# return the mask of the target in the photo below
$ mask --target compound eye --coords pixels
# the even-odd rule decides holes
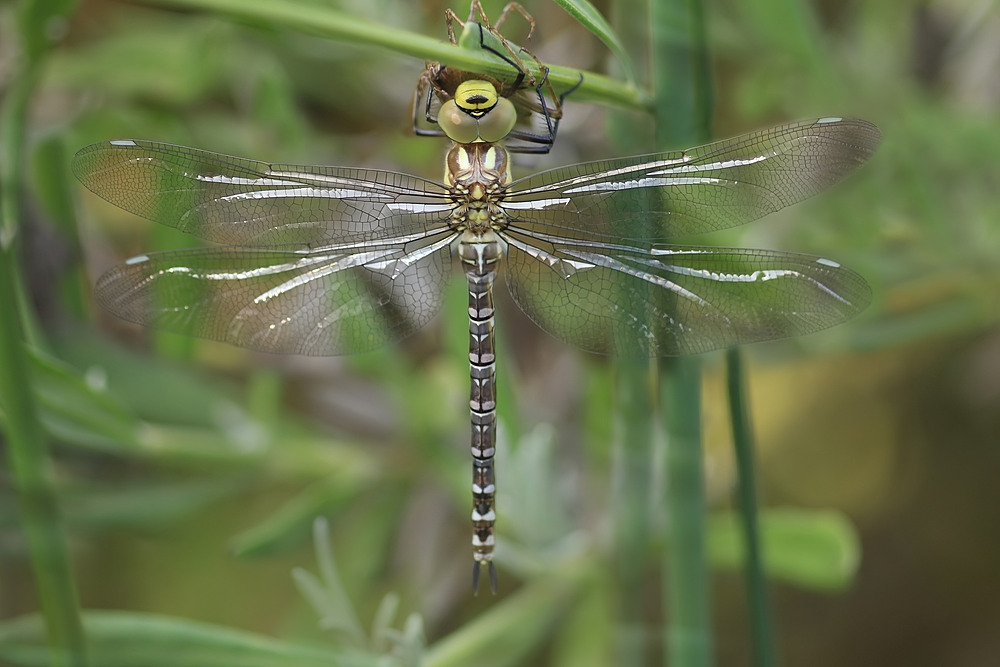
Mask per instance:
[[[485,114],[479,121],[479,137],[486,142],[493,143],[501,141],[513,130],[517,120],[517,114],[513,103],[505,98],[499,98],[494,108]]]
[[[479,121],[458,107],[454,100],[447,100],[439,109],[437,121],[439,126],[448,138],[457,143],[466,144],[475,142],[479,137]]]

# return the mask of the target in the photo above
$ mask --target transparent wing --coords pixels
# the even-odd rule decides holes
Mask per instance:
[[[834,262],[813,256],[764,250],[664,245],[641,247],[581,242],[550,243],[518,234],[503,234],[508,243],[507,284],[516,303],[537,324],[552,335],[588,351],[631,356],[666,356],[699,353],[719,348],[811,333],[843,322],[864,310],[871,300],[871,289],[860,275]]]
[[[101,304],[120,317],[141,324],[267,352],[318,355],[346,354],[367,351],[404,337],[427,323],[440,307],[440,295],[451,271],[450,248],[453,233],[443,233],[411,243],[387,243],[313,251],[227,247],[162,252],[139,256],[109,270],[99,280],[95,291]]]
[[[574,239],[656,241],[719,230],[747,223],[811,196],[841,180],[871,155],[881,139],[876,126],[859,119],[824,118],[783,125],[689,150],[578,164],[543,172],[514,182],[504,196],[503,206],[516,227]]]
[[[130,212],[219,244],[247,246],[299,245],[304,247],[385,239],[424,234],[445,225],[452,206],[444,187],[431,181],[387,171],[335,167],[276,165],[156,142],[123,140],[94,144],[79,151],[73,161],[73,171],[85,186],[103,199]]]

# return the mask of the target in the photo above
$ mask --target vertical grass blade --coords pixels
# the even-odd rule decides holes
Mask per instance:
[[[669,358],[661,364],[662,410],[666,427],[668,452],[666,459],[668,544],[665,554],[665,590],[668,623],[665,638],[667,664],[688,667],[706,667],[714,661],[711,633],[710,584],[706,553],[706,510],[700,418],[701,364],[697,357]],[[659,0],[650,6],[652,82],[657,148],[661,150],[700,143],[709,139],[712,100],[705,31],[700,0]]]
[[[614,576],[617,595],[616,664],[627,667],[646,664],[647,632],[645,628],[649,570],[649,557],[652,530],[653,466],[655,443],[653,421],[655,410],[650,362],[645,359],[621,359],[615,363],[614,394],[615,433],[616,439],[614,493],[614,538],[616,549],[614,560]]]
[[[740,518],[744,542],[744,574],[748,593],[752,658],[754,667],[770,667],[776,664],[772,616],[760,545],[760,535],[757,509],[753,435],[750,422],[743,363],[740,351],[735,348],[727,351],[726,357],[727,373],[727,388],[737,469]]]
[[[22,57],[14,73],[0,109],[0,282],[0,401],[10,474],[19,500],[22,525],[52,648],[51,665],[76,667],[84,664],[83,636],[74,582],[64,539],[61,532],[48,459],[48,444],[40,421],[25,343],[25,312],[21,307],[28,302],[22,293],[17,260],[23,207],[20,200],[24,145],[29,104],[40,75],[41,64],[46,53],[48,24],[53,12],[67,9],[60,3],[24,2],[19,9]]]
[[[664,567],[665,575],[665,598],[667,602],[666,664],[704,667],[712,664],[713,648],[711,632],[710,585],[706,548],[706,511],[700,417],[701,413],[700,389],[701,365],[697,358],[679,357],[666,359],[661,365],[661,383],[663,388],[661,404],[667,433],[666,482],[666,505],[668,536]]]

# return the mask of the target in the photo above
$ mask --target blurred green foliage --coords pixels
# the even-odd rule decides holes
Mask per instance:
[[[602,358],[581,358],[540,334],[508,303],[501,303],[500,600],[468,595],[467,327],[462,284],[449,293],[438,325],[395,348],[344,360],[279,359],[122,325],[96,311],[88,291],[96,274],[127,255],[197,242],[104,205],[69,181],[67,160],[81,146],[108,138],[147,138],[281,162],[378,166],[438,178],[443,144],[408,136],[411,95],[431,42],[444,41],[443,1],[249,2],[235,15],[221,2],[94,2],[47,28],[57,44],[41,71],[24,127],[22,285],[39,333],[29,366],[42,424],[54,447],[54,473],[84,607],[130,610],[84,614],[96,665],[368,664],[388,655],[405,665],[422,651],[426,664],[608,664],[618,638],[608,568],[614,425],[611,372]],[[716,132],[719,137],[794,118],[840,114],[864,117],[880,125],[886,140],[873,160],[836,191],[710,241],[817,253],[857,268],[873,284],[876,302],[860,320],[809,338],[756,346],[750,364],[765,500],[764,535],[770,575],[793,586],[778,589],[779,626],[789,664],[957,664],[997,652],[1000,541],[989,510],[996,506],[1000,385],[1000,250],[996,63],[1000,10],[973,2],[797,3],[772,1],[705,5],[716,85]],[[745,663],[736,568],[741,560],[727,511],[733,483],[717,358],[710,357],[704,391],[708,491],[717,515],[710,525],[710,559],[718,569],[719,664]],[[600,41],[552,2],[524,2],[538,24],[530,47],[570,83],[576,69],[600,74],[613,59]],[[623,83],[570,97],[557,148],[527,170],[610,155],[597,98],[642,112],[643,94]],[[303,598],[296,595],[289,571],[310,559],[313,518],[327,515],[343,593],[334,603],[373,630],[365,644],[316,627],[320,582],[330,582],[331,559]],[[34,611],[13,495],[5,470],[0,495],[0,612],[8,619]],[[0,663],[48,664],[38,618],[22,617],[0,624]],[[0,77],[11,77],[23,63],[14,44],[37,52],[45,44],[0,4]],[[363,22],[360,37],[337,37],[338,15]],[[509,27],[516,42],[528,27],[514,18]],[[608,17],[612,1],[596,5]]]

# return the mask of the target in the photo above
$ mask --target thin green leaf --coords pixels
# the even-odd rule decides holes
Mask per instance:
[[[33,313],[24,287],[20,252],[25,219],[22,195],[24,188],[26,141],[31,134],[28,120],[49,47],[60,32],[51,30],[69,15],[73,4],[65,2],[21,2],[18,6],[20,40],[8,48],[22,57],[14,59],[6,75],[4,96],[0,101],[0,370],[0,396],[7,411],[3,426],[7,468],[5,473],[19,494],[22,530],[34,570],[33,583],[45,618],[46,664],[59,667],[87,665],[76,587],[52,486],[47,437],[36,397],[35,378],[25,354],[27,343],[41,345]]]
[[[239,47],[232,38],[236,28],[217,19],[194,21],[161,12],[150,18],[140,15],[129,22],[126,29],[113,32],[103,39],[72,51],[53,54],[52,67],[52,82],[79,90],[92,91],[97,88],[110,97],[115,105],[122,105],[124,99],[131,98],[178,106],[188,105],[225,89],[232,74],[227,68],[227,61]],[[150,71],[155,71],[157,76],[149,76]]]
[[[378,608],[372,625],[371,646],[376,652],[398,656],[400,667],[416,667],[422,664],[426,643],[423,620],[419,614],[413,613],[408,616],[401,631],[391,626],[400,605],[400,596],[395,593],[389,593],[383,599]]]
[[[345,589],[335,562],[331,545],[328,524],[324,518],[318,518],[313,522],[314,544],[320,574],[319,578],[302,569],[296,569],[293,573],[297,586],[313,607],[320,619],[321,627],[342,633],[351,640],[354,646],[365,646],[367,640],[357,614]]]
[[[634,67],[623,45],[609,23],[599,11],[587,0],[554,0],[579,23],[593,34],[612,51],[623,67],[626,80],[631,84],[636,84],[636,75]]]
[[[349,476],[336,475],[332,477],[325,477],[311,485],[260,523],[240,534],[233,542],[233,549],[240,557],[261,556],[283,550],[292,544],[301,543],[310,530],[316,517],[333,512],[355,498],[358,491],[366,485],[365,480],[353,475]]]
[[[139,354],[92,334],[79,333],[55,339],[54,344],[60,357],[78,368],[87,369],[85,373],[102,376],[101,383],[106,382],[108,392],[139,418],[155,422],[217,428],[223,415],[229,427],[237,418],[249,420],[247,415],[237,415],[239,394],[234,387],[202,371],[181,367],[166,360]]]
[[[124,527],[140,530],[148,530],[152,527],[193,515],[210,505],[232,496],[246,488],[248,481],[246,476],[221,477],[213,476],[200,479],[173,481],[144,480],[138,482],[106,484],[98,488],[73,488],[60,492],[66,522],[74,528],[95,529],[99,530]]]
[[[378,650],[383,652],[389,649],[394,640],[398,637],[398,632],[393,629],[392,624],[398,611],[400,603],[399,595],[395,593],[389,593],[383,599],[377,609],[372,623],[371,636],[372,645]]]
[[[47,56],[48,46],[63,32],[59,26],[70,18],[76,4],[75,0],[49,0],[44,2],[21,2],[19,8],[19,32],[23,41],[24,49],[32,61]]]
[[[482,667],[501,667],[524,664],[526,657],[536,651],[543,642],[548,640],[555,625],[562,622],[575,598],[578,582],[570,578],[553,576],[546,579],[535,581],[499,603],[493,603],[486,612],[428,648],[423,663],[424,667],[465,667],[472,664]]]
[[[84,623],[92,664],[104,667],[352,667],[374,666],[380,664],[376,657],[336,647],[318,646],[289,642],[251,633],[173,617],[128,612],[106,611],[92,611],[84,614]],[[48,641],[41,619],[36,616],[27,616],[0,623],[0,662],[11,667],[47,667],[50,663]]]
[[[417,667],[423,664],[423,659],[426,643],[426,635],[422,618],[419,614],[413,613],[407,617],[402,634],[397,643],[397,652],[400,657],[400,664],[404,667]]]
[[[81,377],[75,370],[59,361],[34,349],[30,355],[42,421],[48,433],[60,441],[105,450],[133,449],[139,446],[136,431],[139,421],[112,396],[99,386],[100,380]]]
[[[851,582],[859,564],[860,554],[859,538],[851,523],[842,514],[830,511],[816,511],[781,509],[765,511],[761,516],[761,529],[765,569],[770,576],[808,589],[825,592],[835,592],[843,589]],[[741,529],[735,516],[729,513],[712,517],[709,522],[709,554],[714,566],[734,569],[741,567],[743,556]]]

